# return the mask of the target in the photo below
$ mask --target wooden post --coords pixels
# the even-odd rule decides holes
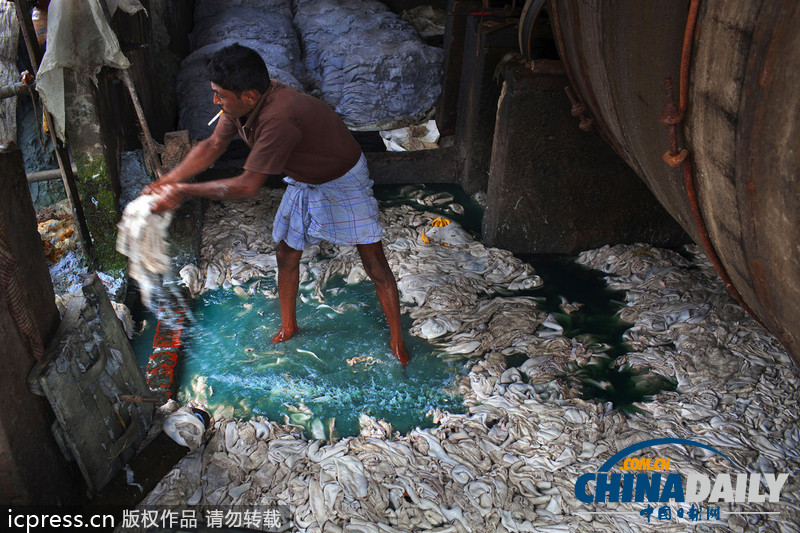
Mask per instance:
[[[56,137],[53,118],[45,108],[46,121],[51,124],[50,133],[66,194],[78,227],[78,234],[88,260],[95,264],[95,256],[90,233],[76,185],[71,163],[66,145],[60,146]],[[15,7],[17,16],[28,51],[34,74],[38,74],[38,70],[41,63],[42,55],[38,42],[34,37],[35,33],[30,15],[30,4],[28,0],[15,0]]]
[[[130,74],[126,68],[120,71],[120,76],[129,92],[131,100],[142,129],[145,150],[157,175],[159,179],[164,173],[160,157],[150,130]]]
[[[62,455],[50,430],[53,414],[45,399],[33,394],[26,386],[27,375],[36,362],[36,352],[52,338],[59,325],[59,316],[39,234],[36,227],[35,213],[26,181],[21,153],[15,146],[0,150],[0,231],[0,329],[3,333],[2,370],[0,374],[0,454],[0,501],[4,504],[76,504],[81,482]]]
[[[16,13],[28,51],[32,65],[35,74],[41,62],[42,57],[42,53],[37,41],[34,37],[35,31],[32,20],[30,16],[31,11],[30,2],[27,0],[15,0],[15,9]]]

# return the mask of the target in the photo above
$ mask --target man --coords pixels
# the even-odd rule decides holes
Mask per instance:
[[[299,284],[299,262],[305,246],[323,240],[344,245],[356,245],[366,272],[375,284],[377,295],[390,327],[390,349],[405,368],[409,359],[402,334],[397,286],[383,251],[378,210],[365,160],[360,148],[343,122],[327,104],[269,78],[267,67],[258,53],[248,48],[235,44],[213,53],[208,62],[208,73],[215,102],[223,112],[212,136],[198,143],[179,165],[144,190],[144,194],[160,194],[153,212],[175,209],[186,197],[197,196],[214,199],[231,199],[255,197],[268,176],[283,176],[288,185],[275,219],[273,237],[277,243],[278,287],[282,324],[271,342],[278,343],[297,334],[296,301]],[[232,178],[201,183],[188,183],[189,179],[210,167],[224,152],[237,132],[251,149],[241,174]]]

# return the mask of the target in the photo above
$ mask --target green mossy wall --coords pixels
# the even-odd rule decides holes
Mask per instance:
[[[82,202],[94,249],[96,264],[96,268],[109,273],[120,272],[126,267],[126,258],[116,251],[117,223],[120,217],[113,192],[112,185],[105,159],[100,155],[90,156],[86,154],[82,154],[76,158],[77,174],[77,185]]]

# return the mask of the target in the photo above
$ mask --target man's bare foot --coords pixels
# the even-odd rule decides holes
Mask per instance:
[[[396,342],[391,342],[391,350],[396,357],[400,362],[404,369],[407,365],[410,358],[405,348],[404,343],[401,339],[400,341]]]
[[[272,343],[277,343],[285,341],[294,336],[297,332],[298,328],[296,326],[292,328],[288,327],[282,327],[275,335],[272,340]]]

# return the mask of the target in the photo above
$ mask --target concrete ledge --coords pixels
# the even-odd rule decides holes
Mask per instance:
[[[452,149],[448,148],[439,148],[441,149],[404,152],[369,152],[365,153],[371,177],[376,184],[383,185],[431,183],[457,183],[455,157]]]

